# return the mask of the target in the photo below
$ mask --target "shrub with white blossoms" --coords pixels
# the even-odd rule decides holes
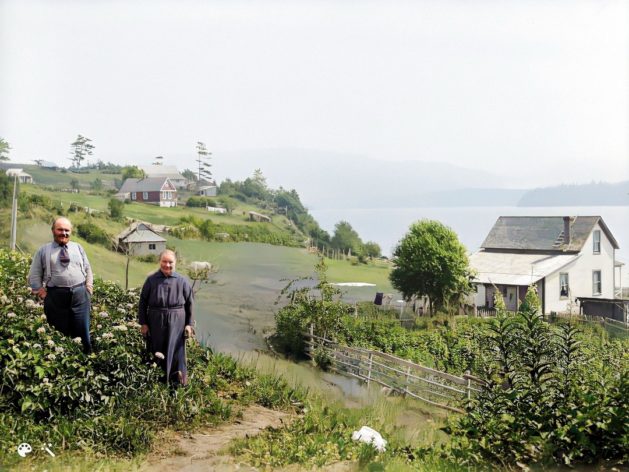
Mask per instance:
[[[7,318],[15,318],[17,316],[14,312],[10,312],[6,314]]]
[[[47,342],[47,345],[51,347],[54,347],[55,346],[55,342],[51,339],[50,338]]]
[[[113,339],[114,337],[115,336],[111,333],[107,332],[108,333],[104,333],[102,336],[103,339]]]
[[[82,341],[80,337],[76,337],[72,339],[73,342],[77,344],[81,344],[82,342]]]
[[[39,334],[44,334],[46,333],[46,329],[44,327],[40,327],[35,331]]]
[[[126,331],[129,329],[126,326],[122,325],[116,325],[112,327],[112,330],[117,331]]]
[[[109,315],[106,311],[103,311],[99,312],[98,316],[101,318],[108,318],[109,316]]]

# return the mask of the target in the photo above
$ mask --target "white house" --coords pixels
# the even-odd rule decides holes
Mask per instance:
[[[175,187],[179,189],[185,189],[188,184],[188,180],[179,172],[175,166],[157,165],[152,165],[148,166],[143,166],[139,168],[144,171],[147,178],[168,178]]]
[[[596,298],[603,300],[614,299],[621,284],[615,252],[619,245],[600,216],[552,216],[536,217],[524,216],[504,217],[498,219],[482,244],[480,250],[470,256],[470,264],[476,273],[474,281],[477,287],[475,306],[492,308],[495,290],[501,291],[508,309],[515,311],[526,294],[529,285],[536,284],[544,313],[557,312],[578,312],[577,297]]]
[[[13,178],[17,177],[18,181],[21,183],[33,183],[33,179],[31,175],[25,172],[20,168],[10,168],[6,170],[6,176]]]

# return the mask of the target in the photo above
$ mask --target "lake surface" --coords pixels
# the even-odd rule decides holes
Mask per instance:
[[[629,206],[579,207],[520,207],[506,206],[504,207],[435,207],[356,209],[315,209],[309,211],[322,227],[332,235],[334,231],[334,225],[342,220],[349,222],[364,241],[374,241],[380,245],[384,255],[389,256],[397,243],[405,234],[413,222],[424,218],[437,220],[453,229],[470,252],[477,250],[499,216],[601,216],[618,242],[620,249],[617,253],[617,258],[629,265]],[[623,278],[628,269],[627,265],[623,273]]]

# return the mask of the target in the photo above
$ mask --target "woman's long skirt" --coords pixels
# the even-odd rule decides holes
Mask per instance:
[[[162,309],[149,308],[147,317],[150,337],[149,348],[153,354],[162,353],[164,358],[160,363],[165,371],[167,381],[175,385],[187,385],[187,373],[184,330],[185,328],[185,311],[183,308],[171,309],[166,308]]]

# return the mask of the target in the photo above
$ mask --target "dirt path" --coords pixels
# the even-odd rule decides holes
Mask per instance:
[[[245,471],[253,471],[258,469],[239,463],[232,457],[227,454],[226,449],[230,442],[235,439],[258,434],[267,427],[281,427],[285,422],[290,421],[290,415],[284,412],[267,409],[258,405],[252,405],[243,410],[241,418],[232,423],[222,425],[195,433],[179,433],[163,440],[164,445],[139,469],[143,472],[169,472],[173,471],[188,472],[196,472],[212,470],[230,471],[234,470]]]

